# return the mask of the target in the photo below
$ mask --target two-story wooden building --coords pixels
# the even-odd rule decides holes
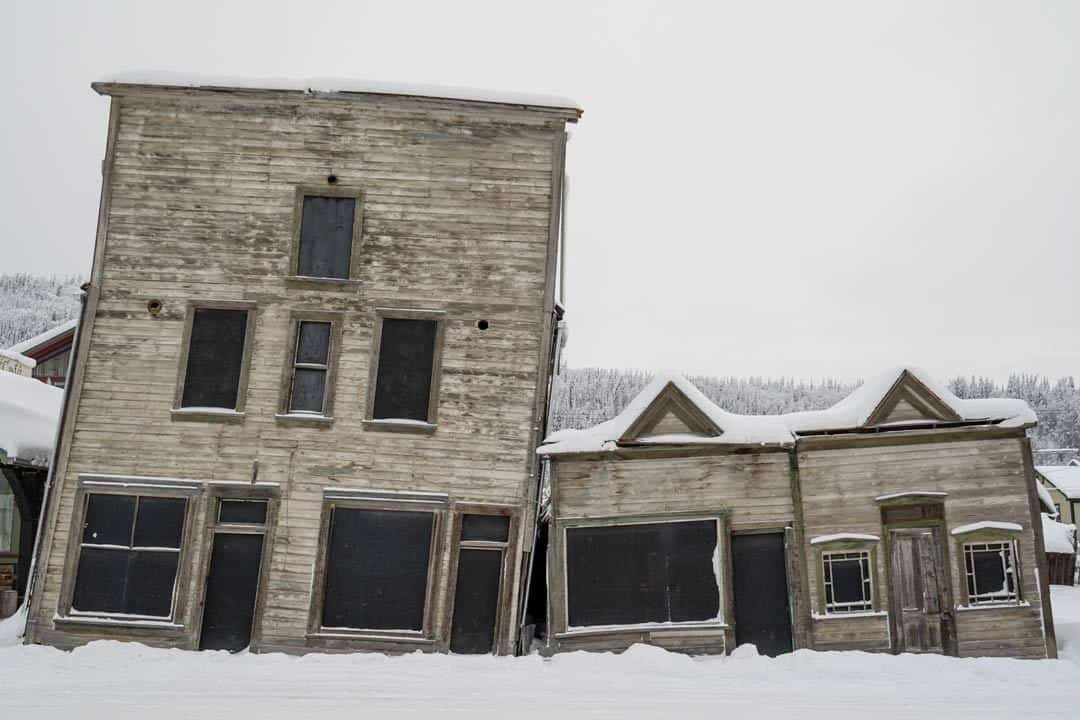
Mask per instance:
[[[538,476],[537,445],[545,430],[555,311],[554,294],[566,131],[581,111],[565,100],[388,88],[233,87],[106,82],[93,87],[112,99],[96,247],[52,488],[47,502],[27,629],[29,641],[69,647],[103,637],[192,649],[441,651],[510,653],[515,648]]]
[[[548,601],[544,650],[619,650],[639,641],[694,653],[724,653],[745,642],[772,656],[795,648],[1042,657],[1056,656],[1039,507],[1026,429],[1036,422],[1028,405],[1018,400],[961,400],[920,370],[897,368],[869,381],[829,410],[774,416],[742,416],[724,412],[681,376],[660,375],[618,416],[593,428],[555,432],[538,451],[550,462],[546,496]]]

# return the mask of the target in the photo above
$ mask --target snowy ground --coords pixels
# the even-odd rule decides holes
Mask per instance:
[[[154,650],[141,646],[99,641],[69,654],[48,648],[13,645],[16,622],[0,623],[0,661],[3,717],[54,718],[230,718],[351,718],[415,717],[524,718],[747,718],[895,720],[902,719],[1080,718],[1076,694],[1080,683],[1080,588],[1055,587],[1053,597],[1062,660],[956,659],[933,656],[899,656],[801,651],[773,660],[739,651],[729,658],[690,658],[639,645],[621,656],[574,653],[552,659],[430,656],[315,655],[299,658],[276,655],[239,655]]]

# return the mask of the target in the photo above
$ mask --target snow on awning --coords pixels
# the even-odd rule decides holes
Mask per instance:
[[[14,460],[44,467],[49,463],[61,410],[63,391],[34,379],[0,371],[0,459]]]
[[[811,538],[810,545],[817,545],[835,542],[847,541],[870,542],[877,542],[881,539],[878,535],[857,533],[837,533],[833,534],[823,535]]]
[[[955,536],[972,533],[982,530],[999,530],[1011,532],[1018,532],[1022,531],[1022,526],[1016,523],[995,521],[981,521],[959,526],[951,530],[951,535]]]

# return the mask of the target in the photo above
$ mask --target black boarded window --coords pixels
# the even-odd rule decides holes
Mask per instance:
[[[324,414],[331,338],[331,323],[327,322],[301,321],[298,326],[289,407],[290,413]]]
[[[304,196],[297,266],[297,276],[338,279],[348,279],[351,260],[356,198],[347,197]]]
[[[870,567],[870,553],[866,551],[838,552],[824,553],[822,557],[826,613],[837,613],[867,611],[872,609],[872,585]]]
[[[437,321],[420,319],[383,318],[373,409],[373,419],[402,419],[429,422],[429,406],[434,358]]]
[[[969,601],[972,605],[1016,602],[1018,600],[1013,557],[1013,546],[1011,542],[993,542],[991,543],[972,543],[964,545],[965,565]]]
[[[712,520],[569,528],[566,533],[568,617],[570,627],[715,620],[720,613],[720,596],[714,561],[717,550],[717,523]]]
[[[428,583],[428,574],[435,515],[430,512],[394,511],[334,507],[328,545],[322,627],[337,628],[419,631],[423,629]]]
[[[75,612],[118,614],[167,619],[172,616],[173,599],[186,507],[186,499],[103,494],[92,494],[88,496],[72,605]]]
[[[198,407],[236,409],[243,364],[248,311],[243,309],[195,308],[192,322],[181,407],[189,408]]]

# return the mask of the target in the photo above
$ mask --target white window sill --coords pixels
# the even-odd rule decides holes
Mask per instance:
[[[320,425],[331,425],[334,421],[334,417],[325,415],[310,413],[276,413],[275,420],[285,423],[307,424]]]
[[[838,620],[854,618],[883,617],[882,618],[889,616],[887,611],[855,611],[857,612],[839,613],[830,613],[824,614],[814,613],[812,616],[814,620]]]
[[[363,426],[365,430],[423,434],[434,434],[437,428],[436,424],[423,421],[404,419],[369,419],[363,421]]]
[[[171,408],[170,413],[172,420],[215,422],[242,422],[245,416],[244,412],[231,409],[203,407],[185,407],[181,408]]]
[[[433,645],[435,640],[418,632],[403,631],[352,630],[345,628],[327,628],[306,634],[308,641],[331,640],[349,640],[375,642],[394,642],[421,645]]]
[[[620,625],[570,627],[566,631],[554,634],[556,638],[567,638],[594,635],[646,632],[652,633],[669,631],[674,632],[694,630],[710,630],[721,631],[727,629],[728,625],[722,622],[686,622],[682,623],[644,623]]]
[[[166,619],[153,619],[137,616],[119,616],[84,614],[74,612],[65,616],[56,614],[52,617],[54,622],[59,628],[65,625],[78,626],[141,628],[164,630],[183,630],[185,625]]]
[[[990,610],[996,610],[1016,608],[1031,608],[1030,602],[1025,601],[1021,602],[1013,601],[1003,601],[1005,602],[985,603],[981,603],[973,605],[960,605],[956,606],[956,610],[965,612],[969,611]]]

